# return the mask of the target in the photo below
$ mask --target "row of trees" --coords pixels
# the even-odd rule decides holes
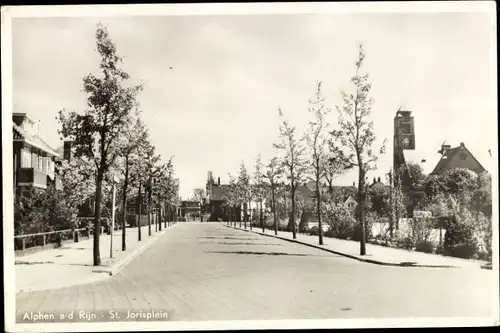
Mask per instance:
[[[275,233],[277,233],[279,218],[289,219],[288,228],[296,239],[297,225],[296,220],[305,209],[314,213],[318,222],[317,232],[319,244],[323,244],[323,223],[326,218],[331,236],[360,240],[360,255],[366,254],[366,241],[371,237],[371,226],[373,222],[389,222],[388,238],[398,246],[418,247],[418,230],[428,234],[436,228],[446,229],[444,248],[445,254],[468,257],[477,252],[480,242],[491,254],[491,177],[487,174],[476,176],[468,170],[454,169],[442,175],[425,176],[419,164],[407,163],[405,167],[409,175],[409,184],[400,179],[405,170],[390,170],[387,175],[390,187],[369,187],[367,183],[367,173],[376,169],[378,157],[385,153],[386,140],[376,149],[376,138],[371,117],[371,108],[374,102],[370,96],[371,84],[362,69],[365,57],[364,48],[360,44],[355,65],[355,74],[351,79],[354,88],[352,92],[342,92],[343,103],[337,106],[337,123],[333,127],[327,119],[331,111],[326,105],[322,90],[322,81],[317,84],[315,94],[309,101],[310,122],[306,132],[302,134],[285,117],[282,109],[278,110],[281,120],[279,131],[279,141],[273,145],[277,153],[264,167],[258,155],[251,177],[242,162],[237,178],[229,174],[229,184],[225,199],[228,207],[242,206],[245,213],[244,222],[248,221],[247,206],[251,200],[257,201],[261,207],[263,200],[270,203]],[[343,204],[342,193],[335,192],[333,184],[336,177],[353,168],[357,170],[358,179],[356,200],[358,204],[354,214]],[[432,219],[413,218],[411,237],[399,228],[399,219],[412,216],[416,210],[433,212]],[[300,188],[307,181],[314,181],[314,198],[305,198]],[[260,225],[265,228],[261,212],[259,216]],[[329,190],[323,194],[324,182]],[[421,243],[428,244],[427,240],[423,239]]]
[[[87,109],[82,113],[65,110],[61,110],[58,117],[61,127],[60,134],[64,139],[72,141],[76,161],[62,166],[62,174],[67,172],[73,175],[78,175],[74,182],[66,182],[68,177],[63,178],[65,191],[85,188],[73,204],[93,193],[95,197],[93,265],[100,265],[99,238],[103,205],[109,197],[110,189],[116,178],[121,179],[118,192],[121,202],[122,250],[126,251],[126,220],[127,204],[130,193],[134,190],[138,197],[136,201],[138,214],[139,240],[141,240],[141,204],[146,203],[148,214],[148,234],[152,233],[152,213],[155,208],[159,208],[158,213],[165,212],[176,203],[178,193],[174,179],[174,173],[172,156],[165,164],[149,139],[148,131],[140,116],[140,111],[137,96],[142,90],[142,85],[130,85],[129,75],[120,68],[121,59],[117,54],[115,45],[110,38],[106,27],[99,25],[96,32],[97,50],[101,58],[99,75],[90,74],[83,79],[84,90],[87,95]],[[74,167],[79,163],[85,166],[85,173]],[[87,177],[92,181],[82,182],[81,177]],[[161,223],[156,227],[161,229]]]
[[[342,92],[343,104],[336,107],[338,115],[337,126],[332,127],[327,118],[331,110],[326,105],[322,90],[322,81],[317,84],[315,94],[309,101],[309,113],[311,117],[307,131],[302,134],[298,133],[297,128],[287,120],[282,109],[278,110],[281,121],[279,128],[279,141],[273,145],[277,152],[277,156],[272,158],[264,168],[259,156],[256,162],[252,186],[250,186],[250,178],[244,164],[241,165],[237,180],[229,174],[229,190],[226,196],[227,206],[242,205],[246,214],[246,204],[252,200],[256,200],[261,205],[266,198],[270,201],[273,214],[275,233],[277,230],[278,198],[284,198],[281,202],[286,214],[290,216],[290,229],[296,239],[297,227],[296,219],[303,206],[309,200],[300,200],[299,187],[308,181],[315,181],[314,199],[315,207],[313,208],[319,224],[319,244],[323,244],[322,221],[324,196],[322,192],[323,183],[329,183],[330,197],[333,201],[333,181],[339,175],[352,168],[358,168],[358,202],[362,208],[365,204],[365,180],[367,172],[376,168],[377,156],[385,152],[385,140],[378,152],[373,148],[375,141],[371,111],[373,100],[370,96],[371,84],[368,80],[368,74],[362,72],[365,56],[364,47],[360,44],[355,65],[355,74],[350,80],[353,85],[353,92]],[[364,235],[361,239],[360,251],[363,256],[366,252]],[[358,219],[362,230],[364,230],[364,208]],[[278,195],[281,191],[285,196]]]

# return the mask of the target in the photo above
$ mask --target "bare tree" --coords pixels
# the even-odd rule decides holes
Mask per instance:
[[[296,126],[291,126],[285,118],[281,109],[279,109],[279,114],[282,120],[279,128],[280,140],[279,144],[274,144],[275,148],[283,152],[282,165],[287,177],[290,186],[290,190],[292,205],[291,223],[292,225],[293,238],[296,239],[296,225],[295,220],[296,216],[296,191],[298,187],[303,181],[307,169],[307,165],[305,159],[304,137],[297,138],[296,130]]]
[[[237,183],[239,201],[243,206],[245,211],[244,214],[244,224],[245,230],[247,227],[247,223],[249,219],[248,216],[248,211],[246,207],[251,201],[252,198],[250,184],[250,177],[245,166],[244,162],[241,162],[240,167]],[[240,225],[241,228],[241,222]],[[251,226],[251,221],[250,224]]]
[[[313,119],[309,123],[309,129],[307,135],[307,139],[308,147],[311,158],[312,177],[315,184],[315,196],[318,225],[319,244],[323,246],[323,238],[321,204],[321,194],[320,187],[322,178],[325,176],[326,152],[327,143],[326,132],[328,125],[328,123],[325,117],[331,110],[325,107],[324,103],[325,99],[322,94],[321,89],[322,82],[317,83],[317,89],[314,98],[309,100],[309,112],[313,115]]]
[[[333,140],[341,143],[341,144],[348,153],[343,156],[345,164],[349,167],[358,167],[358,199],[360,210],[360,217],[359,215],[361,233],[360,254],[365,256],[366,252],[365,209],[366,199],[365,177],[368,171],[375,169],[378,155],[374,153],[372,147],[376,138],[373,129],[373,121],[370,120],[371,111],[371,107],[374,101],[370,96],[371,83],[368,82],[368,74],[362,74],[361,71],[365,56],[363,45],[359,45],[358,58],[356,62],[356,71],[355,75],[351,80],[355,88],[355,93],[350,93],[342,92],[343,102],[342,107],[337,106],[338,116],[338,130],[331,131]],[[379,155],[385,153],[385,140],[380,149]]]
[[[264,178],[267,179],[269,190],[271,197],[271,202],[273,214],[274,226],[275,235],[277,235],[277,221],[276,202],[277,188],[279,185],[279,178],[282,173],[279,162],[277,157],[273,157],[267,166],[267,170],[265,174],[264,173]]]
[[[263,202],[265,198],[266,194],[266,185],[264,181],[264,176],[263,172],[264,166],[263,166],[260,154],[259,154],[256,161],[253,179],[254,180],[252,188],[253,188],[253,196],[259,204],[259,220],[263,233],[265,230],[265,225],[263,219]]]
[[[235,178],[229,173],[228,175],[229,179],[229,183],[226,187],[226,189],[224,192],[224,200],[229,213],[228,216],[228,224],[230,225],[232,222],[232,218],[234,214],[234,207],[240,203],[238,195],[238,190]],[[234,221],[234,225],[236,228],[236,221]]]

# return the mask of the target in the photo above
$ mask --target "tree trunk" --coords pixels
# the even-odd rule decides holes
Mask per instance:
[[[247,203],[245,203],[243,204],[244,210],[244,216],[243,221],[244,219],[244,225],[245,229],[247,228],[248,212]],[[241,224],[240,222],[240,226],[241,228]]]
[[[150,183],[147,190],[148,194],[148,206],[147,210],[148,218],[148,234],[150,237],[152,233],[151,220],[152,214],[151,203],[152,189]]]
[[[123,208],[122,229],[122,251],[126,251],[126,230],[127,208],[127,195],[129,172],[128,160],[128,156],[126,157],[125,166],[125,176],[123,188],[123,195],[122,202]]]
[[[360,229],[361,234],[360,249],[360,255],[366,255],[366,247],[365,224],[365,205],[366,199],[364,173],[361,168],[362,168],[361,164],[360,162],[359,183],[359,187],[358,189],[360,205],[360,225],[361,231]]]
[[[102,188],[102,184],[104,176],[104,172],[100,169],[97,174],[96,191],[95,200],[96,200],[95,204],[94,227],[93,253],[93,265],[98,267],[101,263],[100,254],[100,243],[99,241],[101,229],[101,225],[100,221],[101,217],[101,208]]]
[[[319,231],[318,229],[319,241],[319,245],[323,245],[323,232],[322,228],[321,211],[321,201],[319,185],[319,175],[317,175],[316,180],[316,193],[317,209],[318,225]]]
[[[138,241],[140,241],[142,240],[141,229],[142,231],[141,218],[141,214],[142,206],[141,202],[142,200],[141,195],[142,185],[143,184],[139,183],[137,200],[137,204],[138,224]]]
[[[158,210],[158,219],[157,217],[159,231],[162,231],[162,226],[161,222],[162,214],[162,209],[160,205],[160,208]]]
[[[262,227],[262,231],[265,232],[265,227],[263,217],[263,212],[262,203],[262,199],[259,203],[260,207],[260,217],[259,215],[261,225]]]
[[[293,183],[292,184],[291,190],[292,198],[291,196],[292,204],[292,218],[291,216],[292,222],[292,227],[293,239],[296,239],[296,235],[295,216],[295,209],[296,211],[295,203],[295,187]]]
[[[251,201],[249,201],[249,207],[248,205],[249,209],[248,220],[250,228],[251,231],[253,227],[252,226],[252,208]]]
[[[167,228],[167,221],[169,220],[170,216],[169,212],[169,208],[166,199],[164,204],[165,210],[165,215],[164,224],[164,228]]]
[[[272,191],[272,205],[273,213],[274,227],[275,235],[277,235],[277,222],[276,209],[275,194],[275,190],[273,186]]]

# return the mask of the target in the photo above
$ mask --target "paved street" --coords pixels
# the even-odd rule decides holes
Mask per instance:
[[[133,261],[117,275],[98,282],[52,290],[18,294],[16,298],[17,318],[27,311],[37,311],[58,313],[69,310],[104,311],[150,310],[169,311],[171,320],[224,320],[295,319],[407,317],[490,316],[492,271],[451,268],[417,268],[380,266],[356,261],[302,245],[232,229],[216,223],[182,223],[165,234],[156,243]]]

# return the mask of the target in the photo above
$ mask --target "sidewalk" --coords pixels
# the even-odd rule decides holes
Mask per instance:
[[[130,262],[155,242],[165,232],[176,225],[172,223],[170,227],[165,228],[162,224],[162,231],[155,232],[155,226],[152,225],[152,235],[148,236],[148,226],[142,226],[141,231],[142,241],[138,242],[138,228],[127,228],[126,235],[127,250],[122,252],[122,230],[114,231],[113,242],[113,258],[110,258],[110,245],[111,235],[101,234],[99,239],[101,266],[93,266],[93,238],[88,239],[75,243],[66,244],[59,248],[47,250],[15,258],[16,292],[25,292],[58,288],[92,282],[106,278],[117,273]]]
[[[318,245],[319,241],[318,236],[314,236],[301,234],[297,234],[295,241],[291,232],[278,231],[278,235],[274,235],[274,230],[266,230],[262,234],[262,229],[254,227],[251,232],[263,235],[277,238],[302,244],[361,261],[380,265],[399,266],[420,267],[465,268],[480,269],[484,262],[443,256],[439,255],[393,248],[370,244],[366,244],[366,255],[363,256],[359,255],[360,247],[360,242],[323,237],[324,245]],[[225,226],[249,232],[251,230],[227,225]]]

